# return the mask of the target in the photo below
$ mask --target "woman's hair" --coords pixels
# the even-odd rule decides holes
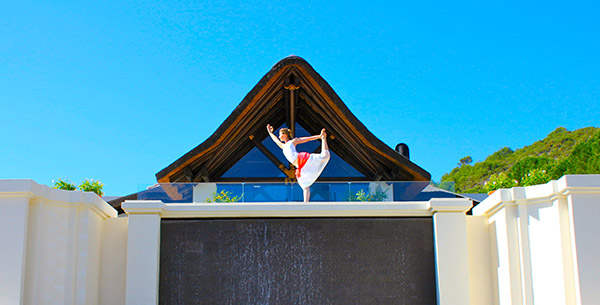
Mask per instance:
[[[287,128],[281,128],[279,131],[279,132],[284,134],[287,135],[290,140],[294,138],[293,137],[291,133],[291,130]]]

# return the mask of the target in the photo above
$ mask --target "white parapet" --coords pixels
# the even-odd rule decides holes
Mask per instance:
[[[15,179],[13,180],[0,180],[0,268],[0,304],[98,304],[101,288],[100,277],[102,261],[100,253],[104,219],[117,218],[117,212],[96,194],[87,192],[56,190],[27,179]]]
[[[595,304],[600,297],[600,276],[600,265],[596,263],[600,247],[600,227],[597,218],[600,213],[600,175],[567,175],[558,180],[541,185],[498,190],[473,209],[473,215],[486,217],[489,226],[491,265],[495,304]]]

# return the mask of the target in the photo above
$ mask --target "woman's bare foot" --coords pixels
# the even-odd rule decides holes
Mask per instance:
[[[320,139],[325,140],[327,136],[325,129],[322,129],[319,137]]]

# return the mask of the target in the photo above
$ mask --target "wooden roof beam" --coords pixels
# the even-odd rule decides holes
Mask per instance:
[[[370,169],[368,172],[372,173],[376,172],[379,167],[374,164],[371,160],[370,154],[366,152],[364,146],[355,144],[353,141],[341,140],[338,144],[344,143],[344,146],[349,145],[349,146],[346,150],[355,156],[363,161]],[[355,138],[353,134],[346,130],[346,126],[339,125],[335,121],[337,120],[332,120],[332,122],[324,122],[323,126],[324,125],[329,124],[336,124],[331,126],[324,126],[328,130],[333,130],[339,135],[343,138],[350,139]],[[310,114],[316,112],[316,109],[311,108],[308,104],[314,104],[308,96],[303,95],[302,97],[308,102],[302,105],[305,111],[311,116],[317,116],[317,114]],[[305,121],[309,121],[306,118]],[[332,129],[328,129],[328,127]]]
[[[255,146],[248,141],[249,133],[255,136],[258,141],[267,137],[267,132],[265,127],[267,123],[273,124],[275,127],[285,123],[283,116],[284,116],[284,112],[280,111],[274,111],[266,116],[265,119],[255,123],[253,127],[248,127],[247,133],[238,139],[232,144],[239,148],[235,150],[234,154],[230,154],[220,162],[214,164],[220,164],[219,168],[213,168],[213,180],[222,175],[234,165]]]
[[[250,135],[249,138],[262,153],[276,166],[289,178],[291,179],[295,178],[295,171],[296,170],[287,168],[274,154],[270,151],[259,141],[252,135]]]
[[[185,169],[184,167],[183,173],[188,182],[193,182],[193,179],[194,175],[192,171],[187,167]]]
[[[333,141],[329,143],[330,150],[338,151],[337,155],[339,156],[346,162],[357,170],[366,177],[370,177],[377,170],[367,168],[363,163],[359,162],[358,158],[356,153],[348,153],[352,151],[356,152],[357,148],[348,148],[346,141],[342,140],[336,140],[334,143]],[[318,124],[310,118],[310,112],[309,110],[305,110],[305,113],[309,113],[309,115],[303,120],[306,122],[313,125]],[[328,132],[330,140],[341,138],[335,136]],[[329,126],[322,126],[329,130]]]
[[[289,128],[291,129],[292,137],[296,136],[295,132],[296,112],[296,104],[297,94],[296,90],[300,88],[299,84],[297,83],[296,78],[293,74],[290,74],[285,83],[284,87],[289,93],[289,97],[286,101],[286,107],[289,112],[287,114],[288,121],[287,122]]]
[[[249,133],[255,132],[255,129],[264,128],[264,126],[258,126],[258,124],[263,125],[252,118],[257,117],[270,117],[270,114],[275,114],[279,112],[277,108],[274,108],[282,97],[281,92],[273,92],[271,97],[272,99],[263,107],[258,107],[248,114],[248,116],[240,120],[240,127],[236,129],[235,133],[230,136],[225,140],[229,142],[228,145],[222,145],[213,155],[208,162],[207,169],[214,174],[216,169],[215,166],[218,164],[226,164],[227,160],[236,159],[231,156],[239,151],[239,150],[232,151],[229,147],[240,147]],[[262,111],[262,115],[258,114]],[[266,122],[263,122],[265,126]]]
[[[210,182],[210,180],[208,172],[206,168],[206,166],[202,166],[193,177],[192,182]]]

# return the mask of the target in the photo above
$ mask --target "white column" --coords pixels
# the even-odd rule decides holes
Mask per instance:
[[[22,304],[24,292],[24,279],[26,258],[27,236],[27,230],[30,196],[23,195],[18,197],[0,198],[0,270],[0,304]]]
[[[164,204],[160,201],[140,201],[130,202],[126,201],[121,205],[128,216],[127,244],[126,287],[126,305],[141,304],[158,304],[159,272],[160,226],[161,214],[164,210]]]
[[[597,303],[600,298],[600,266],[598,263],[598,253],[600,253],[600,238],[598,235],[600,231],[600,225],[597,219],[600,212],[600,203],[597,197],[583,194],[570,194],[568,197],[569,210],[572,222],[571,230],[574,242],[572,249],[575,260],[575,282],[577,298],[580,299],[581,304],[592,304]]]
[[[433,214],[435,257],[436,276],[437,286],[437,304],[442,305],[470,304],[470,295],[469,272],[466,213],[471,208],[472,204],[471,200],[444,199],[430,199],[430,209]]]
[[[497,260],[496,263],[498,298],[499,304],[504,305],[518,305],[523,304],[522,283],[520,244],[518,220],[518,208],[515,204],[504,201],[499,204],[498,210],[490,219],[494,228],[495,234],[494,241],[496,249],[494,252]],[[497,192],[511,191],[509,190],[498,190]]]
[[[600,266],[598,263],[598,254],[600,251],[600,224],[598,221],[598,215],[600,215],[600,175],[574,175],[572,176],[564,176],[558,182],[560,190],[566,195],[569,215],[570,220],[571,248],[572,249],[575,296],[577,304],[596,304],[600,298],[600,275]]]

